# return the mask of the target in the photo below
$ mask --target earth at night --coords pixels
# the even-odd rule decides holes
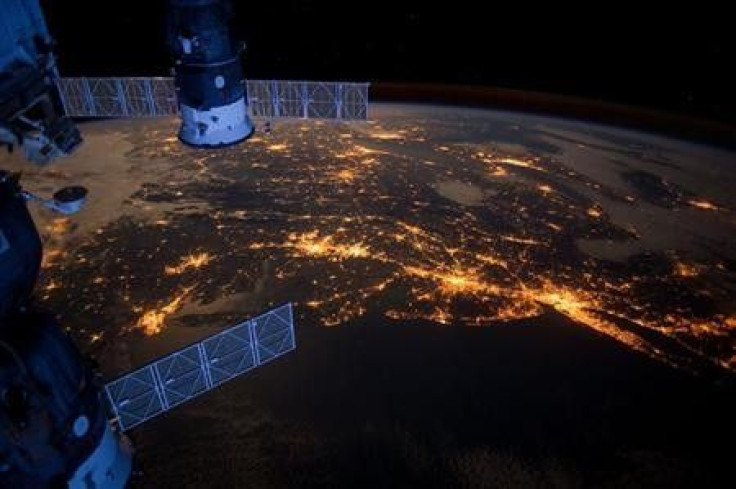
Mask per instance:
[[[559,119],[473,109],[377,104],[368,123],[274,121],[273,130],[232,149],[194,150],[177,142],[175,119],[83,123],[84,145],[74,156],[44,169],[33,169],[16,157],[0,156],[0,167],[23,171],[27,189],[44,194],[64,185],[81,184],[91,189],[88,207],[75,217],[59,218],[37,208],[34,213],[45,240],[46,254],[36,297],[43,306],[56,311],[80,346],[96,358],[109,379],[281,303],[295,303],[298,350],[132,431],[144,475],[133,487],[372,487],[719,487],[729,472],[729,448],[736,433],[733,373],[736,369],[736,158],[726,151],[646,134]]]

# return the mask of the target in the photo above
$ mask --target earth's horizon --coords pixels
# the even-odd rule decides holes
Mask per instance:
[[[47,249],[37,294],[40,305],[57,312],[80,347],[97,358],[106,376],[114,377],[280,303],[295,302],[298,351],[133,431],[146,474],[135,487],[346,487],[406,486],[453,487],[717,487],[728,473],[727,458],[715,445],[732,437],[736,359],[736,207],[734,154],[721,149],[618,128],[519,113],[423,105],[375,104],[367,124],[275,119],[272,131],[233,148],[199,151],[178,143],[175,119],[91,122],[80,125],[86,142],[75,155],[50,167],[29,170],[17,156],[0,156],[0,167],[24,171],[24,186],[41,194],[71,183],[90,188],[89,207],[77,216],[62,219],[34,209]]]

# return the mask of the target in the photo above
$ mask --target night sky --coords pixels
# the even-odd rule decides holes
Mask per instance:
[[[528,3],[451,1],[447,2],[373,0],[369,2],[286,0],[275,2],[235,1],[237,35],[247,42],[246,77],[254,78],[331,79],[484,85],[564,94],[654,108],[736,122],[736,75],[732,65],[736,55],[732,19],[723,6],[716,8],[701,3],[670,4],[659,10],[609,2],[574,8],[552,3],[542,7]],[[165,45],[165,0],[127,0],[123,2],[101,2],[97,0],[43,0],[52,32],[57,40],[61,68],[64,75],[167,75],[171,64]]]

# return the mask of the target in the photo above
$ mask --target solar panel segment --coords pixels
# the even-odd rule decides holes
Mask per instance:
[[[131,429],[232,379],[268,362],[277,359],[296,348],[292,304],[286,304],[263,314],[251,320],[246,321],[166,356],[108,383],[105,387],[106,394],[116,421],[123,431]]]

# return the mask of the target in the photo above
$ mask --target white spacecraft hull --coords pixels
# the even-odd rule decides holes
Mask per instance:
[[[217,147],[239,143],[249,137],[254,132],[254,127],[247,113],[245,98],[241,98],[234,103],[218,107],[213,107],[207,110],[201,110],[181,104],[182,125],[178,135],[181,141],[192,146],[203,147]]]
[[[127,438],[116,435],[108,424],[98,446],[87,459],[82,463],[68,482],[68,489],[86,489],[90,487],[95,487],[107,489],[124,489],[128,482],[132,466],[132,447]]]

